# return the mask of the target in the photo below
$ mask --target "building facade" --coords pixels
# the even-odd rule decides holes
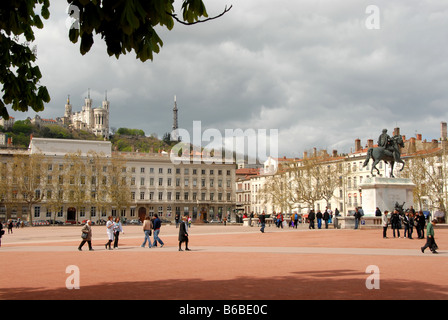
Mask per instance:
[[[219,220],[225,217],[234,220],[235,210],[235,166],[230,164],[185,163],[175,164],[171,161],[169,154],[157,154],[126,152],[112,152],[110,141],[89,141],[33,138],[28,151],[9,149],[0,150],[2,168],[0,190],[3,199],[0,205],[0,220],[14,219],[31,220],[47,220],[63,222],[80,222],[89,219],[96,223],[107,219],[108,215],[117,216],[125,220],[141,220],[156,213],[165,221],[173,221],[176,215],[187,215],[197,222]],[[36,181],[29,190],[21,185],[21,180],[24,176],[27,181]],[[22,168],[36,167],[32,174]]]

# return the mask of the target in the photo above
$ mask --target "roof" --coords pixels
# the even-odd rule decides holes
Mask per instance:
[[[112,145],[110,141],[82,140],[59,139],[41,138],[31,138],[29,149],[31,154],[36,153],[41,153],[45,155],[53,155],[64,156],[68,153],[75,153],[79,151],[81,152],[81,156],[86,156],[90,152],[103,153],[107,157],[111,156]]]

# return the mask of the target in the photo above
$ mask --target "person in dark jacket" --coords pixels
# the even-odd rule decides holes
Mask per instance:
[[[400,233],[401,223],[399,214],[397,210],[394,210],[394,211],[391,215],[390,221],[393,232],[393,236],[395,239],[395,230],[397,230],[397,235],[399,239],[400,237]]]
[[[266,222],[264,210],[261,215],[259,217],[259,221],[261,226],[260,230],[263,234],[264,233],[265,225]]]
[[[360,222],[362,215],[358,208],[355,208],[354,219],[355,217],[355,224],[354,229],[358,229],[359,227]]]
[[[328,229],[328,225],[330,217],[329,211],[327,208],[323,214],[323,219],[325,223],[325,228]]]
[[[426,220],[424,215],[422,211],[419,211],[418,214],[415,219],[416,227],[419,240],[420,239],[424,239],[424,237],[425,231],[424,233],[425,228]]]
[[[190,251],[189,247],[188,249],[188,236],[186,224],[187,218],[185,215],[182,219],[182,222],[180,223],[179,234],[178,241],[179,239],[179,251],[184,251],[181,249],[181,245],[184,241],[185,243],[186,248],[185,249],[186,251]]]
[[[321,211],[319,209],[318,212],[316,214],[317,221],[318,227],[318,229],[321,229],[322,223],[322,218],[323,216]]]
[[[315,213],[313,209],[311,209],[308,216],[309,222],[309,229],[315,229],[314,223],[315,217]]]
[[[164,243],[158,236],[160,232],[161,222],[157,214],[154,214],[154,219],[153,223],[154,231],[154,239],[153,246],[157,246],[157,242],[159,242],[161,245],[161,249],[164,245]]]

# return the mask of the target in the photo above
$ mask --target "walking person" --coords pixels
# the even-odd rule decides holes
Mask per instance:
[[[159,218],[158,219],[158,214],[154,214],[155,219],[154,219],[153,223],[154,227],[154,239],[153,246],[157,246],[157,242],[159,242],[161,245],[161,249],[164,245],[164,243],[159,237],[160,230],[161,226],[161,222]]]
[[[434,232],[434,226],[436,225],[437,221],[438,220],[434,219],[427,225],[427,240],[426,244],[422,247],[421,248],[422,253],[424,253],[425,249],[429,247],[431,251],[433,254],[437,254],[438,252],[436,251],[437,247],[435,243]]]
[[[264,232],[266,220],[265,219],[265,215],[264,210],[261,215],[259,217],[259,221],[261,226],[260,230],[263,234]]]
[[[397,230],[397,235],[399,239],[400,237],[400,219],[399,214],[397,210],[394,210],[394,211],[391,215],[390,221],[393,232],[393,237],[395,238],[396,235],[395,230]]]
[[[382,216],[382,220],[383,234],[383,238],[386,239],[387,237],[387,230],[389,222],[387,216],[388,212],[389,211],[385,210],[383,215]]]
[[[184,241],[186,246],[185,251],[190,251],[190,249],[188,247],[189,238],[188,237],[187,228],[186,223],[187,225],[187,218],[185,215],[182,219],[182,221],[180,224],[178,240],[179,240],[179,251],[184,251],[181,249],[181,245]]]
[[[118,245],[119,237],[120,232],[123,233],[123,230],[121,222],[119,217],[116,217],[114,223],[113,229],[114,233],[114,244],[113,248],[116,249],[118,249]]]
[[[88,220],[82,229],[82,234],[81,236],[82,240],[79,246],[78,245],[78,250],[81,251],[83,246],[86,242],[88,243],[89,251],[93,251],[92,245],[91,243],[92,235],[91,222],[92,221]]]
[[[148,243],[148,247],[150,248],[152,247],[151,242],[150,236],[152,235],[153,224],[149,216],[146,216],[143,225],[144,237],[144,241],[141,246],[141,247],[145,247],[146,243],[147,241]]]
[[[111,250],[112,250],[111,245],[111,244],[114,239],[114,233],[113,226],[114,228],[113,217],[109,215],[108,220],[106,223],[106,232],[108,237],[108,241],[105,245],[105,248]]]

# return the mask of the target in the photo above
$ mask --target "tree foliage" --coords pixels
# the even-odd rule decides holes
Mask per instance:
[[[3,95],[0,99],[0,116],[9,120],[9,114],[5,105],[11,105],[13,110],[26,112],[30,106],[36,112],[44,110],[44,103],[50,102],[50,97],[45,86],[41,86],[39,82],[42,76],[38,66],[33,63],[36,61],[36,52],[30,47],[30,43],[35,40],[33,27],[42,28],[43,24],[41,17],[45,19],[49,19],[49,0],[11,0],[0,2],[0,82],[2,89]],[[40,15],[35,12],[36,5],[41,5]],[[26,41],[21,43],[20,37],[24,37]]]

